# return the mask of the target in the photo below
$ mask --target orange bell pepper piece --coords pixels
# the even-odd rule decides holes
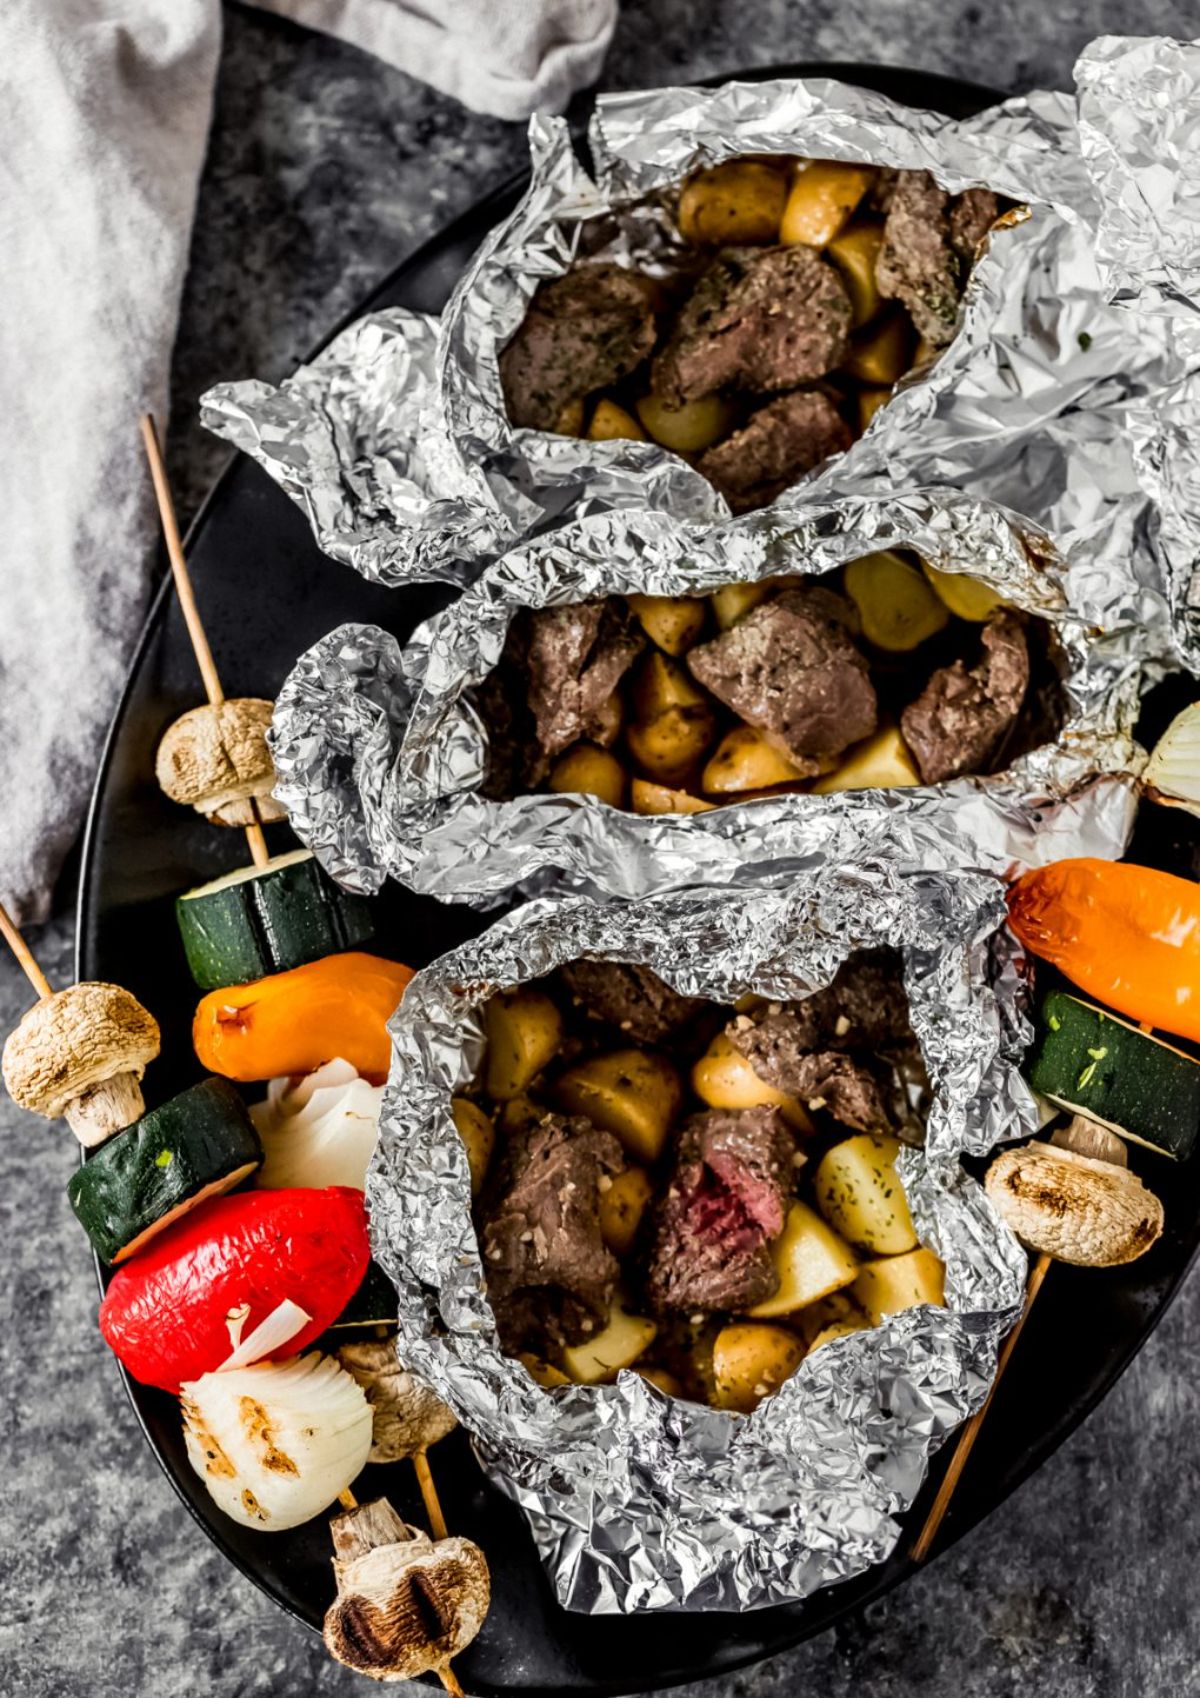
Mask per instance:
[[[1075,985],[1134,1021],[1200,1042],[1200,885],[1178,876],[1135,865],[1082,858],[1056,862],[1023,875],[1012,886],[1008,897],[1010,926],[1028,951],[1056,965]]]
[[[194,1048],[204,1068],[238,1081],[252,1081],[308,1073],[337,1056],[344,1059],[375,1084],[384,1081],[390,1066],[390,1039],[386,1027],[414,973],[407,966],[362,952],[345,952],[249,983],[209,992],[199,1003],[193,1025]]]

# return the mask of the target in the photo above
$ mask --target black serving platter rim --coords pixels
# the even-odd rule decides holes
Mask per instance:
[[[649,1617],[636,1624],[623,1618],[576,1618],[549,1605],[568,1632],[585,1638],[597,1624],[609,1635],[633,1631],[637,1689],[656,1690],[717,1672],[729,1673],[804,1640],[900,1584],[914,1569],[904,1554],[933,1496],[942,1465],[935,1461],[929,1480],[907,1520],[894,1556],[864,1575],[817,1594],[803,1604],[715,1618],[729,1624],[729,1638],[721,1654],[701,1665],[685,1650],[651,1668],[636,1648],[640,1625],[675,1623],[681,1640],[688,1640],[701,1618]],[[998,1492],[968,1492],[965,1480],[935,1548],[940,1554],[1017,1489],[1097,1406],[1156,1328],[1200,1253],[1200,1235],[1194,1234],[1190,1251],[1176,1262],[1175,1273],[1161,1282],[1152,1308],[1083,1394],[1074,1398],[1058,1421],[1042,1427],[1024,1446]],[[171,610],[172,587],[168,574],[154,593],[103,753],[84,833],[77,918],[76,971],[80,979],[96,975],[99,856],[104,806],[129,714],[147,663]],[[762,67],[706,81],[759,81],[777,77],[822,76],[879,88],[911,103],[977,109],[999,98],[996,92],[950,78],[896,68],[836,62]],[[120,1369],[126,1392],[150,1449],[186,1509],[226,1559],[278,1605],[310,1629],[319,1630],[319,1620],[281,1592],[257,1564],[235,1548],[233,1526],[215,1511],[205,1513],[203,1489],[189,1494],[189,1481],[174,1468],[156,1430],[152,1399]],[[314,355],[353,321],[389,298],[401,283],[467,235],[478,239],[512,206],[529,178],[520,170],[402,260],[364,302],[352,309],[324,338]],[[579,1668],[572,1683],[537,1681],[492,1685],[485,1664],[474,1668],[470,1652],[459,1663],[461,1677],[478,1693],[576,1691],[617,1696],[635,1690],[627,1677],[607,1677]],[[185,543],[189,554],[221,509],[244,461],[231,455],[190,525]],[[998,1429],[1003,1423],[1020,1374],[1013,1370],[997,1392]],[[1052,1306],[1044,1297],[1027,1330],[1026,1351]],[[577,136],[592,102],[590,97],[577,103],[570,114]],[[769,1630],[743,1644],[738,1629],[757,1622]],[[441,1448],[460,1444],[454,1467],[473,1467],[464,1444],[453,1438]],[[988,1449],[987,1429],[976,1452],[975,1468]],[[97,1280],[103,1291],[106,1271],[96,1259]],[[350,570],[325,561],[332,575]],[[1071,1270],[1057,1270],[1061,1282],[1070,1281]],[[385,1489],[396,1496],[390,1475]],[[487,1627],[479,1651],[486,1651]]]

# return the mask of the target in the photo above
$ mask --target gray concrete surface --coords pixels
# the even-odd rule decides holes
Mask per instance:
[[[93,1324],[97,1304],[91,1262],[62,1194],[73,1156],[62,1131],[20,1115],[0,1099],[0,1213],[5,1251],[2,1363],[4,1492],[0,1497],[0,1693],[32,1698],[236,1698],[368,1690],[228,1567],[198,1535],[145,1448]],[[1200,1638],[1192,1590],[1200,1543],[1191,1505],[1200,1483],[1194,1364],[1200,1344],[1200,1287],[1193,1283],[1120,1384],[1072,1441],[988,1523],[917,1580],[822,1639],[734,1679],[689,1687],[691,1698],[779,1698],[797,1691],[842,1698],[1189,1698],[1200,1693]],[[236,7],[231,9],[177,354],[170,460],[184,509],[192,509],[225,453],[194,425],[196,396],[218,376],[278,376],[403,255],[522,161],[521,129],[478,117],[353,51]],[[605,79],[611,87],[684,79],[747,65],[802,58],[875,60],[953,73],[1011,90],[1068,83],[1075,52],[1099,32],[1196,34],[1196,5],[1094,0],[1065,9],[1034,0],[959,5],[952,0],[707,0],[627,0]],[[64,882],[58,917],[33,939],[52,978],[70,974],[71,892]],[[16,970],[0,958],[0,1029],[7,1030],[29,999]]]

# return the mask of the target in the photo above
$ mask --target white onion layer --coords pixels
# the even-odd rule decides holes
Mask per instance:
[[[276,1078],[269,1083],[267,1100],[250,1108],[251,1116],[262,1141],[266,1158],[257,1176],[257,1184],[265,1188],[348,1186],[364,1190],[366,1172],[376,1141],[384,1087],[371,1085],[347,1062],[337,1058],[301,1078]]]

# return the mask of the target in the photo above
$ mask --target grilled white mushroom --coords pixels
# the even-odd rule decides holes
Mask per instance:
[[[1108,1128],[1080,1114],[1075,1114],[1067,1125],[1054,1131],[1050,1139],[1051,1145],[1124,1168],[1128,1167],[1128,1153],[1125,1145],[1119,1136]]]
[[[140,1085],[146,1066],[160,1051],[160,1033],[156,1021],[131,993],[119,986],[100,982],[82,982],[53,994],[28,1010],[3,1046],[3,1077],[11,1097],[25,1108],[51,1119],[64,1115],[83,1146],[92,1147],[137,1119],[145,1111]]]
[[[490,1604],[490,1577],[484,1553],[468,1539],[451,1537],[434,1542],[424,1533],[405,1524],[385,1500],[375,1500],[333,1519],[334,1565],[338,1596],[324,1618],[324,1643],[334,1658],[360,1673],[385,1681],[408,1680],[428,1671],[443,1669],[477,1636]]]
[[[990,1165],[984,1185],[988,1196],[1014,1233],[1027,1247],[1068,1263],[1084,1266],[1112,1266],[1130,1262],[1144,1254],[1163,1232],[1162,1202],[1130,1171],[1111,1163],[1037,1141],[1000,1154]]]
[[[287,813],[271,794],[276,775],[266,739],[274,703],[259,698],[234,698],[216,705],[206,704],[184,714],[169,727],[160,742],[156,759],[156,775],[163,790],[173,800],[192,807],[217,824],[242,827],[254,823],[253,799],[260,819],[267,823],[285,818]]]
[[[394,1340],[366,1340],[344,1344],[337,1352],[337,1359],[364,1391],[373,1413],[373,1435],[369,1461],[383,1463],[404,1459],[429,1449],[457,1426],[456,1418],[448,1406],[417,1378],[402,1368],[397,1358]]]

